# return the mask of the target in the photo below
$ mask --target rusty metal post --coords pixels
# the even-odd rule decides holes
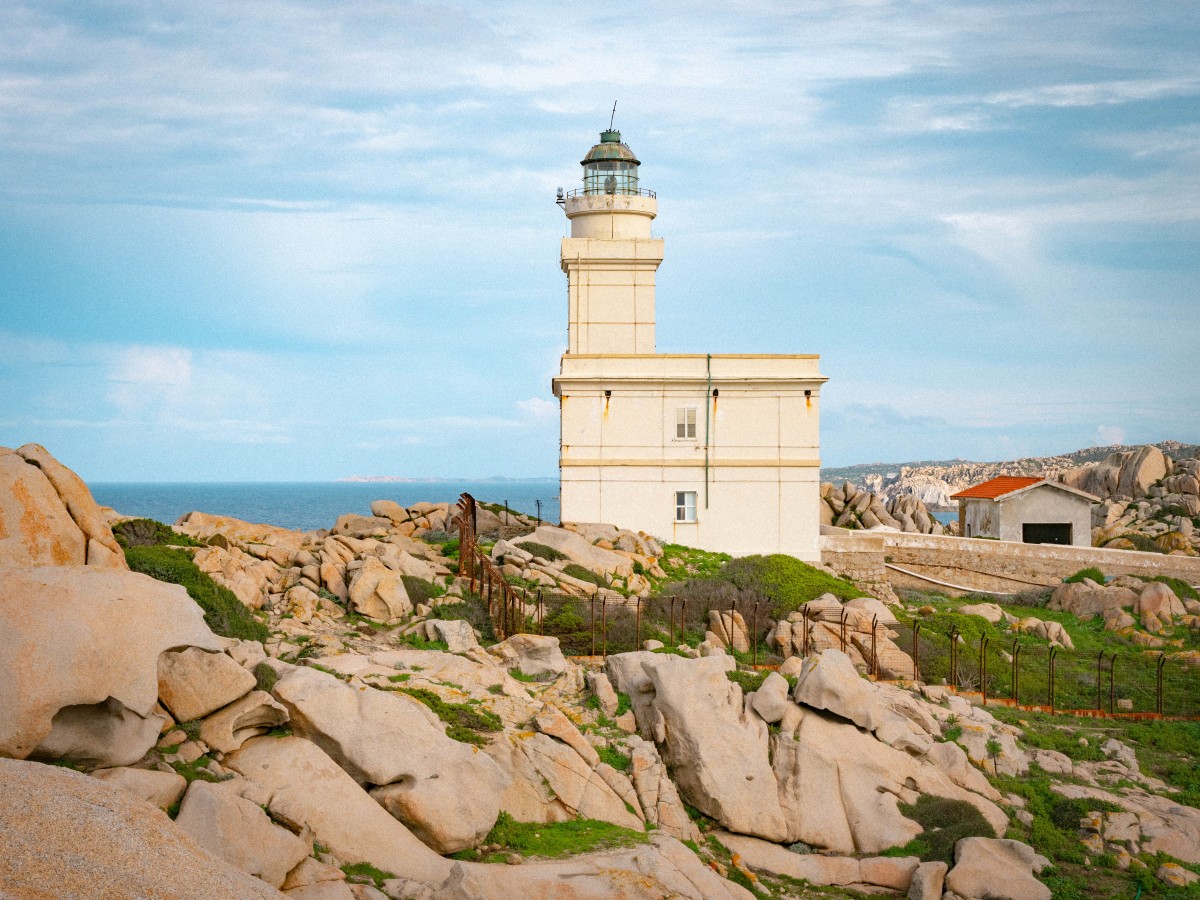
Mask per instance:
[[[758,641],[757,632],[757,621],[759,606],[757,601],[753,604],[752,621],[752,666],[757,666],[757,645]]]
[[[982,699],[982,707],[986,707],[987,694],[986,677],[986,668],[987,664],[986,651],[989,640],[987,635],[981,636],[979,669],[980,677],[980,687]]]
[[[1102,711],[1102,680],[1103,658],[1106,652],[1102,649],[1098,655],[1097,662],[1096,689],[1096,709],[1098,712]]]
[[[1012,694],[1014,705],[1019,706],[1019,658],[1021,647],[1017,639],[1013,640],[1013,656],[1011,681],[1012,685]]]
[[[960,632],[956,625],[952,625],[950,631],[950,686],[952,690],[957,691],[958,683],[958,674],[957,670],[958,654],[958,639]]]
[[[1160,652],[1156,666],[1156,713],[1161,716],[1163,713],[1163,672],[1166,659],[1165,652]]]
[[[1049,651],[1048,668],[1048,698],[1051,715],[1055,713],[1055,663],[1058,647],[1056,646],[1051,646]]]
[[[1118,654],[1115,650],[1113,656],[1110,662],[1109,673],[1109,713],[1112,714],[1115,710],[1115,664]]]
[[[598,588],[594,592],[590,599],[590,609],[589,622],[591,642],[591,650],[590,655],[595,657],[595,606],[598,593]]]
[[[686,612],[687,598],[680,598],[680,621],[679,625],[680,635],[680,643],[686,643]]]
[[[920,683],[920,659],[919,636],[921,625],[918,621],[914,621],[913,626],[913,645],[914,683]]]
[[[671,646],[675,646],[675,607],[677,598],[672,595],[670,605],[669,618],[670,640]]]
[[[877,614],[872,617],[871,632],[871,640],[872,670],[873,677],[878,681],[879,675],[879,669],[877,643],[877,625],[878,616]]]
[[[635,645],[633,649],[636,651],[640,649],[642,645],[641,636],[642,606],[642,599],[639,595],[636,605]]]
[[[809,654],[810,635],[809,610],[809,605],[807,602],[802,608],[803,636],[803,649],[802,656],[806,658]]]
[[[539,634],[544,634],[544,617],[543,596],[543,592],[541,588],[539,588],[537,596],[537,613]]]
[[[601,601],[602,619],[601,617],[602,629],[602,658],[606,658],[607,654],[607,622],[606,617],[607,599],[605,596]]]

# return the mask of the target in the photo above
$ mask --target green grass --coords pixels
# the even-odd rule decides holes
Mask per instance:
[[[996,836],[991,826],[979,811],[968,802],[929,795],[921,795],[915,804],[898,803],[899,810],[905,817],[917,822],[925,830],[906,845],[885,851],[886,856],[918,856],[924,861],[940,860],[952,864],[954,847],[959,839],[978,836],[991,838]]]
[[[1181,600],[1187,599],[1196,600],[1200,600],[1200,593],[1191,585],[1187,582],[1180,579],[1169,576],[1160,575],[1150,579],[1150,581],[1163,583],[1168,585]]]
[[[188,535],[174,532],[171,527],[161,522],[147,518],[140,518],[123,521],[112,526],[113,535],[121,547],[166,545],[198,547],[206,545],[202,542],[197,540]]]
[[[486,604],[479,596],[468,594],[456,602],[446,602],[433,608],[431,618],[442,620],[458,620],[467,621],[479,632],[485,645],[496,641],[493,622],[488,614]]]
[[[1085,567],[1067,578],[1063,579],[1064,583],[1080,583],[1085,579],[1089,579],[1098,584],[1104,584],[1106,579],[1104,575],[1098,568],[1092,567]]]
[[[604,577],[593,572],[576,563],[569,563],[563,569],[563,573],[573,578],[593,584],[600,587],[608,587],[607,583]]]
[[[529,675],[523,672],[518,668],[509,669],[509,674],[518,681],[525,683],[541,683],[554,680],[552,677],[548,678],[541,676]]]
[[[1007,835],[1030,844],[1036,850],[1058,864],[1068,863],[1076,865],[1084,865],[1085,851],[1079,836],[1079,821],[1090,811],[1116,810],[1114,805],[1095,800],[1072,800],[1059,796],[1050,789],[1051,779],[1037,767],[1033,766],[1027,776],[995,776],[991,778],[993,785],[1004,794],[1013,793],[1025,799],[1025,809],[1034,817],[1030,826],[1024,826],[1014,819]]]
[[[483,843],[504,847],[502,852],[488,857],[486,862],[503,862],[505,852],[515,852],[524,857],[556,859],[599,850],[631,846],[646,842],[650,835],[601,821],[585,819],[556,823],[525,823],[514,820],[507,812],[501,811],[494,826]],[[475,859],[473,851],[464,851],[453,856],[458,859]]]
[[[429,605],[430,601],[443,595],[446,591],[443,587],[435,583],[416,576],[404,575],[400,577],[403,583],[408,597],[414,606],[418,604]]]
[[[727,671],[726,675],[729,680],[741,686],[744,693],[748,693],[755,692],[759,689],[770,673],[763,671],[734,670],[732,671]]]
[[[868,595],[851,583],[815,568],[793,557],[781,554],[773,554],[766,556],[749,556],[732,560],[720,570],[719,577],[731,583],[742,592],[760,596],[772,602],[770,616],[778,618],[800,609],[807,603],[826,593],[833,594],[843,601]]]
[[[341,870],[348,878],[369,878],[377,889],[382,889],[384,881],[396,878],[395,874],[381,870],[366,862],[347,864],[342,865]]]
[[[395,643],[421,650],[432,650],[442,652],[449,652],[449,647],[446,642],[439,640],[428,640],[416,633],[405,635],[399,635],[395,637]]]
[[[269,638],[269,629],[231,591],[217,584],[210,576],[199,569],[186,551],[164,546],[130,546],[125,549],[125,556],[131,570],[145,574],[162,581],[182,585],[193,600],[203,609],[205,621],[214,632],[225,637],[264,642]]]
[[[722,567],[733,558],[727,554],[705,551],[676,544],[663,544],[664,554],[659,563],[666,574],[666,579],[651,579],[652,583],[667,580],[679,580],[689,578],[703,579],[716,577]]]
[[[567,555],[556,549],[538,542],[528,541],[516,542],[513,545],[530,553],[534,556],[545,560],[551,562],[568,559]]]
[[[632,762],[631,757],[610,746],[596,748],[598,754],[602,762],[606,763],[615,769],[622,772],[629,772]]]
[[[499,717],[490,711],[467,704],[446,701],[431,690],[420,688],[398,688],[397,690],[413,697],[428,706],[447,726],[447,735],[455,740],[477,746],[485,746],[488,742],[488,734],[502,730],[502,722]]]

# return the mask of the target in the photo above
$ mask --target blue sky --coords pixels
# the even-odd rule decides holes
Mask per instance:
[[[556,263],[564,222],[553,192],[578,182],[580,160],[618,100],[617,125],[642,160],[643,183],[658,192],[666,256],[657,281],[660,352],[820,353],[828,382],[821,403],[825,463],[960,457],[983,459],[1061,452],[1099,443],[1200,439],[1194,372],[1200,305],[1200,2],[746,2],[720,9],[706,3],[460,4],[385,2],[8,1],[0,9],[0,446],[40,441],[89,480],[322,480],[358,473],[421,476],[554,475],[558,416],[549,385],[565,343],[565,280]]]

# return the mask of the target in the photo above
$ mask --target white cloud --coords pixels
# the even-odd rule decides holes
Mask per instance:
[[[1099,445],[1119,445],[1125,442],[1126,434],[1125,429],[1121,427],[1112,425],[1100,425],[1097,429],[1096,438]]]

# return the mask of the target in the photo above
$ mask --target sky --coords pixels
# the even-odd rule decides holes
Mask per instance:
[[[566,283],[557,261],[565,224],[554,189],[579,185],[581,159],[612,113],[660,204],[654,232],[667,242],[657,288],[658,352],[821,354],[822,461],[827,465],[958,457],[991,460],[1169,438],[1200,443],[1195,364],[1200,318],[1200,1],[1020,0],[946,3],[899,0],[601,4],[244,0],[8,0],[0,6],[0,446],[39,442],[90,481],[326,481],[350,475],[553,477],[559,428],[550,382],[566,343]]]

